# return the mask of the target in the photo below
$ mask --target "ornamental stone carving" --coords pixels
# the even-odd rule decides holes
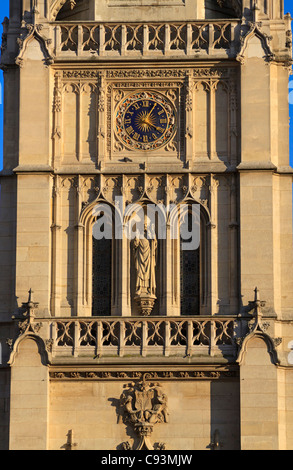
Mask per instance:
[[[253,22],[248,23],[249,30],[247,32],[247,26],[242,30],[242,34],[240,37],[240,42],[241,48],[236,58],[242,65],[245,63],[246,54],[246,50],[248,46],[250,39],[254,37],[258,38],[261,44],[265,54],[266,60],[269,62],[275,59],[275,55],[272,49],[269,44],[272,39],[272,37],[264,33],[261,29],[261,23]]]
[[[133,426],[134,430],[138,437],[138,443],[134,446],[133,450],[154,450],[154,447],[150,439],[154,426],[159,423],[168,423],[168,417],[167,396],[163,391],[159,383],[148,383],[144,380],[137,383],[132,382],[124,387],[127,387],[120,396],[120,410],[121,408],[124,423]],[[127,449],[131,448],[129,443],[123,443],[123,448]]]
[[[55,61],[52,55],[49,50],[49,46],[51,45],[51,38],[45,38],[41,33],[43,26],[42,24],[33,24],[27,24],[23,27],[23,31],[17,41],[19,47],[19,51],[18,55],[15,60],[16,66],[23,67],[25,57],[25,53],[29,42],[33,39],[36,39],[39,43],[42,51],[44,55],[44,61],[46,65],[50,65]]]
[[[247,326],[249,331],[244,337],[236,338],[236,344],[238,345],[239,351],[237,361],[240,365],[243,361],[243,359],[247,350],[248,342],[249,344],[250,339],[254,337],[262,339],[266,344],[273,363],[277,365],[280,363],[277,352],[276,348],[282,343],[282,338],[279,337],[275,338],[268,334],[267,331],[270,326],[270,322],[263,322],[263,316],[262,309],[265,307],[266,303],[265,301],[261,301],[258,288],[256,286],[255,291],[255,296],[254,301],[249,302],[248,312],[252,317]]]

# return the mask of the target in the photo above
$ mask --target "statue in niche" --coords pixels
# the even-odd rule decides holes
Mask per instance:
[[[133,242],[133,252],[135,264],[136,276],[136,280],[135,297],[140,307],[142,315],[149,315],[153,307],[156,296],[156,279],[155,272],[156,268],[157,246],[157,242],[154,225],[150,229],[145,223],[144,232],[143,236],[137,230],[137,235]]]

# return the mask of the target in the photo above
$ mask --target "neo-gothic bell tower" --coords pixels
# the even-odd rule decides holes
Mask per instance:
[[[159,450],[236,449],[292,449],[290,404],[293,394],[292,344],[293,336],[292,169],[289,165],[288,79],[292,64],[291,16],[284,14],[282,1],[264,0],[10,0],[10,15],[4,21],[1,62],[4,73],[4,166],[1,172],[0,229],[0,354],[0,398],[6,406],[0,417],[2,449]],[[188,245],[190,232],[195,229],[198,243]]]

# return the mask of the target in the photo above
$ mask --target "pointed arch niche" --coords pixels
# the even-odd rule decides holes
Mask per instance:
[[[200,205],[188,204],[182,212],[180,223],[180,315],[200,315],[201,293],[202,281],[201,270],[203,270],[204,264],[201,257],[204,251],[202,245],[204,237],[202,233],[202,225],[200,218]],[[188,241],[188,233],[196,232]],[[193,211],[194,208],[199,209],[199,211]]]
[[[210,245],[209,216],[206,210],[201,204],[194,201],[186,199],[183,205],[176,206],[170,216],[170,231],[172,232],[177,224],[177,236],[173,237],[172,233],[170,233],[167,241],[166,251],[167,250],[166,262],[167,276],[167,287],[166,292],[170,294],[167,298],[168,306],[167,311],[169,315],[193,316],[207,313],[209,296],[208,293],[208,280],[211,272],[209,252],[208,247]]]
[[[115,216],[114,207],[109,203],[102,199],[98,199],[89,205],[82,213],[79,224],[82,232],[79,237],[78,248],[77,297],[78,315],[93,316],[108,316],[117,314],[117,309],[118,285],[116,281],[119,277],[119,271],[121,264],[115,261],[119,258],[120,240],[116,240],[114,235],[115,223]]]
[[[152,315],[161,315],[164,307],[164,277],[166,226],[166,215],[160,206],[156,206],[156,210],[151,202],[146,199],[142,199],[139,203],[126,209],[124,219],[124,226],[128,233],[124,246],[124,259],[123,263],[126,267],[126,282],[123,287],[125,300],[124,307],[124,311],[130,315],[134,315],[138,316],[142,314],[141,301],[145,298],[150,300],[153,304],[151,311]],[[141,239],[134,235],[140,233]],[[143,273],[147,273],[145,279],[143,279]]]

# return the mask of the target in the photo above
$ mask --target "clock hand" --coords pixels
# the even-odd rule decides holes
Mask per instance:
[[[152,113],[155,107],[156,107],[156,103],[155,103],[150,112],[146,115],[146,119],[148,119],[148,118]]]
[[[157,130],[160,128],[156,126],[151,124],[151,126]],[[160,132],[160,131],[159,130],[159,132]]]
[[[148,125],[156,129],[157,130],[160,128],[156,126],[148,121],[144,120],[143,123]]]

